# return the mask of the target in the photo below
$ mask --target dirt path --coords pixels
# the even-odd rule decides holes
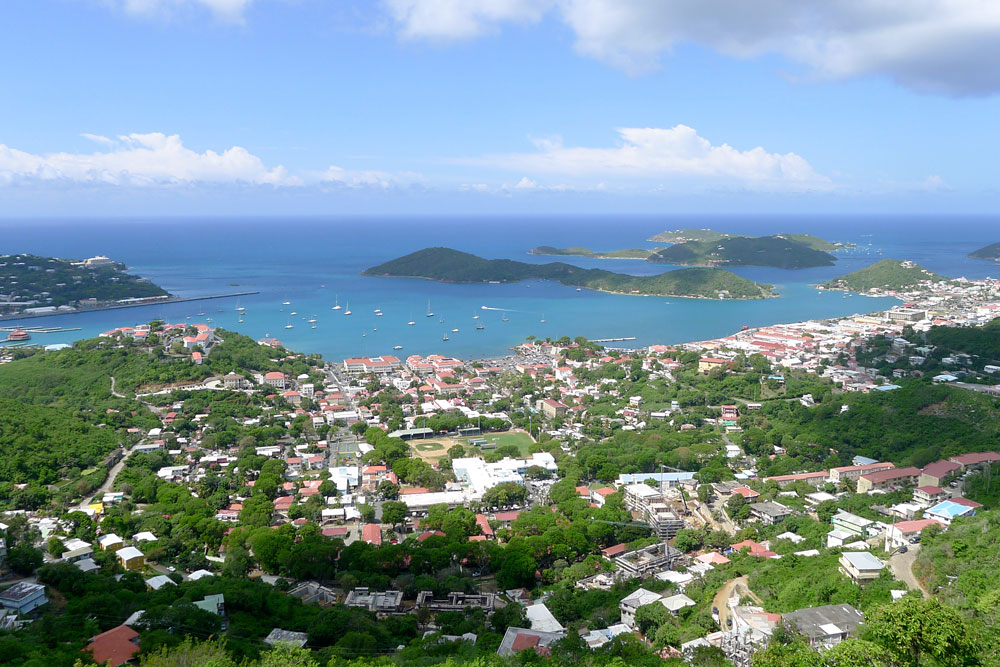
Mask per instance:
[[[919,590],[925,598],[929,598],[930,594],[921,584],[912,571],[912,567],[919,549],[919,545],[911,545],[905,554],[896,553],[889,558],[889,564],[894,576],[905,583],[912,590]]]
[[[730,611],[728,605],[728,600],[732,597],[734,592],[738,594],[742,597],[749,597],[759,604],[763,604],[760,598],[753,593],[748,587],[748,576],[743,576],[729,580],[718,592],[713,599],[713,606],[719,610],[719,624],[722,629],[726,629]]]

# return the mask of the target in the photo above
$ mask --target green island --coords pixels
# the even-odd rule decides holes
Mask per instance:
[[[0,308],[0,312],[17,313],[34,308],[61,307],[72,309],[103,306],[125,300],[147,299],[170,296],[167,291],[144,278],[127,273],[125,265],[102,256],[80,261],[27,254],[0,255],[0,301],[6,302]]]
[[[969,257],[994,261],[1000,260],[1000,241],[986,246],[970,253]]]
[[[904,260],[886,259],[872,265],[821,284],[820,286],[829,289],[839,289],[858,292],[865,292],[873,290],[899,290],[911,288],[927,282],[948,281],[948,278],[938,275],[910,261]]]
[[[651,254],[647,261],[680,265],[723,266],[763,266],[786,269],[798,269],[833,265],[836,258],[827,252],[815,249],[803,242],[776,235],[761,237],[729,236],[716,240],[689,241],[669,246]]]
[[[443,282],[464,283],[506,283],[532,279],[552,280],[565,285],[625,295],[706,298],[756,299],[774,296],[771,286],[752,282],[725,270],[708,268],[682,269],[651,276],[635,276],[596,269],[584,269],[573,265],[557,262],[538,265],[504,259],[490,260],[449,248],[438,247],[424,249],[368,269],[362,273],[367,276],[421,278]]]
[[[540,246],[530,250],[529,254],[552,256],[575,256],[599,259],[635,259],[646,260],[655,250],[637,248],[607,251],[596,251],[581,247],[557,248],[550,246]]]
[[[662,232],[650,238],[649,241],[676,244],[692,242],[713,242],[733,237],[737,235],[706,229],[687,228]],[[833,252],[839,250],[856,247],[856,244],[849,243],[831,242],[813,235],[804,233],[781,233],[776,235],[795,242],[803,244],[812,249],[827,252]]]

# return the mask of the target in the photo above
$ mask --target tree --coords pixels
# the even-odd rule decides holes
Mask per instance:
[[[17,573],[25,576],[29,576],[38,568],[43,564],[43,555],[42,551],[33,547],[28,543],[23,543],[9,550],[7,557],[7,564]]]
[[[357,508],[359,512],[362,522],[367,523],[374,523],[376,514],[375,509],[371,504],[359,504]]]
[[[405,522],[407,514],[407,505],[400,501],[388,501],[382,504],[382,523],[394,526],[402,525]]]
[[[485,507],[496,508],[518,506],[523,504],[527,497],[527,490],[523,485],[513,482],[503,482],[487,490],[483,495],[482,502]]]
[[[400,486],[388,480],[383,480],[378,487],[378,494],[384,499],[391,500],[395,500],[399,497]]]
[[[667,621],[670,614],[662,603],[658,601],[637,608],[635,615],[635,622],[644,635],[648,635]]]
[[[977,647],[970,631],[957,611],[944,605],[939,600],[906,597],[892,604],[878,606],[866,612],[866,622],[868,634],[873,641],[887,649],[900,664],[916,667],[925,663],[925,658],[932,658],[936,664],[946,667],[976,664]]]
[[[61,556],[66,550],[64,543],[58,537],[53,535],[46,543],[48,552],[53,556],[57,558]]]
[[[676,534],[674,542],[674,547],[683,552],[689,552],[700,548],[703,544],[699,531],[692,529],[681,529]]]

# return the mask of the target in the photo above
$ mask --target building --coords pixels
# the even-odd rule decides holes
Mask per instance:
[[[109,534],[103,535],[98,538],[98,544],[101,550],[110,551],[116,551],[124,546],[124,542],[122,538],[113,533]]]
[[[495,593],[481,593],[469,594],[461,592],[450,592],[446,598],[434,599],[432,591],[419,591],[416,601],[416,606],[421,607],[425,606],[433,612],[450,611],[463,611],[469,609],[481,609],[487,614],[493,613],[495,602]]]
[[[532,650],[543,656],[551,656],[550,646],[566,636],[566,632],[545,632],[510,626],[506,631],[497,652],[502,658],[514,655],[524,650]]]
[[[764,482],[773,481],[777,483],[780,488],[784,488],[790,484],[801,481],[817,487],[824,485],[829,479],[828,473],[824,472],[811,472],[807,473],[799,473],[769,477],[764,479]]]
[[[913,308],[897,307],[886,312],[886,317],[889,322],[906,323],[912,323],[927,319],[927,311],[919,309]]]
[[[674,562],[682,556],[681,552],[671,547],[665,542],[660,542],[640,549],[624,553],[614,558],[614,562],[618,567],[619,576],[625,579],[633,577],[642,578],[647,578],[659,572],[670,569]]]
[[[1000,454],[993,452],[979,452],[957,455],[948,458],[949,461],[959,464],[963,472],[970,468],[977,467],[987,463],[991,464],[1000,462]]]
[[[555,633],[565,633],[565,629],[543,603],[537,603],[525,607],[526,615],[530,623],[531,630],[536,631]]]
[[[838,484],[847,480],[856,480],[862,475],[888,470],[895,468],[894,464],[890,462],[876,462],[874,463],[857,465],[845,466],[830,469],[829,474],[829,479],[831,483]]]
[[[707,373],[718,368],[727,368],[730,362],[724,359],[709,357],[702,357],[698,363],[698,373]]]
[[[911,466],[906,468],[893,469],[862,475],[858,478],[857,493],[869,493],[873,491],[880,491],[912,485],[916,485],[922,472],[917,468]]]
[[[303,648],[308,640],[308,634],[304,632],[289,631],[277,628],[274,628],[263,641],[272,646],[280,644],[285,644],[295,648]]]
[[[400,359],[391,355],[384,355],[377,357],[362,357],[345,359],[343,365],[345,372],[351,375],[367,374],[386,375],[394,372],[403,368],[403,365]]]
[[[695,601],[683,594],[678,594],[662,598],[660,602],[672,615],[677,616],[682,609],[689,607],[697,606],[696,605]]]
[[[0,605],[4,608],[20,614],[25,614],[48,602],[45,592],[45,586],[35,583],[23,581],[17,583],[0,593]]]
[[[858,584],[878,578],[885,565],[882,561],[867,551],[856,552],[842,552],[839,562],[841,572],[848,576]]]
[[[807,638],[812,648],[827,649],[849,638],[857,637],[865,616],[849,604],[838,604],[802,609],[782,615],[782,622]]]
[[[662,597],[659,593],[656,593],[643,588],[639,588],[631,594],[621,600],[619,606],[621,614],[621,623],[630,628],[635,628],[635,613],[640,607],[660,601]]]
[[[906,545],[918,543],[920,539],[920,533],[927,527],[934,525],[944,528],[945,526],[940,522],[934,519],[920,519],[918,520],[906,521],[893,524],[886,532],[885,537],[885,550],[889,551]]]
[[[775,502],[767,501],[765,502],[751,503],[748,505],[751,517],[766,525],[773,525],[780,522],[792,514],[792,509]]]
[[[972,501],[968,501],[964,499],[945,500],[927,509],[924,513],[924,518],[937,520],[945,526],[950,526],[951,522],[958,518],[974,516],[977,510],[981,505]],[[958,502],[960,500],[965,502]]]
[[[263,384],[276,389],[286,390],[288,378],[285,374],[278,371],[267,372],[262,376]]]
[[[876,522],[864,518],[844,510],[839,510],[831,519],[831,524],[835,530],[840,530],[845,531],[851,535],[862,538],[867,537],[869,529]]]
[[[402,591],[370,591],[368,587],[358,587],[348,593],[344,604],[349,607],[363,608],[376,613],[385,615],[398,613],[401,609],[403,596]]]
[[[139,549],[130,546],[121,549],[116,552],[116,556],[124,569],[128,571],[141,571],[145,564],[145,556]]]
[[[952,461],[944,460],[939,460],[924,467],[918,480],[918,485],[922,487],[929,486],[938,487],[942,487],[946,485],[949,478],[958,474],[962,471],[961,465]]]
[[[938,503],[949,498],[949,493],[940,487],[933,485],[922,486],[913,489],[913,501],[926,506]],[[921,479],[924,479],[922,474]]]
[[[193,604],[197,607],[203,610],[223,617],[225,613],[225,605],[224,594],[218,594],[208,595],[200,601],[195,601]]]
[[[111,667],[118,667],[130,661],[140,651],[139,634],[129,626],[123,624],[111,629],[92,638],[85,650],[91,654],[95,662],[101,665],[111,665]]]

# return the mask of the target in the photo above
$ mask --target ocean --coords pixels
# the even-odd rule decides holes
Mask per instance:
[[[359,355],[440,353],[470,359],[503,355],[527,337],[585,336],[589,338],[636,337],[621,347],[676,343],[725,336],[741,328],[878,311],[893,306],[897,300],[817,291],[812,285],[887,258],[910,259],[944,276],[978,278],[1000,274],[997,264],[967,257],[970,251],[1000,240],[1000,218],[964,216],[523,216],[219,218],[0,221],[0,253],[28,253],[73,258],[107,255],[180,297],[258,290],[260,294],[239,299],[246,317],[239,323],[236,299],[200,301],[3,322],[9,325],[80,327],[79,331],[35,335],[33,343],[67,343],[117,327],[160,319],[172,322],[206,322],[257,338],[271,335],[297,351],[320,354],[331,362]],[[855,243],[858,248],[840,252],[835,266],[795,271],[754,267],[734,268],[734,272],[747,278],[776,285],[781,298],[755,301],[725,301],[608,295],[542,281],[502,285],[468,285],[360,276],[363,269],[429,246],[445,246],[487,257],[540,263],[557,261],[639,275],[658,273],[675,267],[634,260],[599,260],[528,255],[538,245],[586,247],[597,250],[657,246],[646,239],[659,232],[689,226],[751,235],[808,232],[828,240]],[[353,312],[349,317],[331,308],[337,303]]]

